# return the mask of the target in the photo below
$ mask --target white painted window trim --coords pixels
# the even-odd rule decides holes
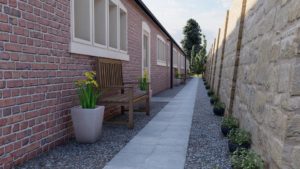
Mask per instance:
[[[149,25],[144,21],[142,23],[142,45],[141,43],[142,49],[142,69],[141,73],[142,71],[142,77],[144,73],[144,46],[143,47],[144,43],[144,35],[148,36],[149,43],[148,46],[149,47],[148,52],[148,57],[149,55],[148,62],[149,65],[148,66],[149,82],[151,82],[151,30]]]
[[[157,41],[156,39],[157,46],[156,44],[157,48],[156,52],[157,56],[156,57],[157,61],[157,65],[162,66],[167,66],[167,62],[166,64],[167,60],[166,51],[165,52],[166,48],[166,42],[162,36],[158,35],[157,36]],[[159,42],[160,40],[163,44],[164,49],[163,53],[165,60],[161,60],[159,57]]]
[[[184,64],[185,60],[185,58],[182,54],[181,56],[181,63],[182,61],[181,65],[181,69],[184,69],[185,67],[185,62]]]
[[[173,49],[173,66],[174,68],[178,68],[178,53],[176,49]],[[176,63],[175,61],[176,59]]]
[[[117,34],[118,32],[117,39],[118,37],[117,44],[117,49],[110,47],[109,46],[109,16],[108,12],[109,6],[109,0],[105,0],[106,8],[106,45],[99,44],[95,42],[95,38],[94,37],[95,33],[94,22],[94,0],[86,0],[91,2],[90,3],[90,41],[83,40],[75,37],[75,27],[74,16],[75,18],[74,9],[74,0],[70,0],[71,6],[71,32],[70,53],[73,53],[92,56],[108,58],[113,59],[129,61],[130,59],[128,53],[128,14],[127,10],[120,0],[111,0],[112,2],[116,4],[118,9],[117,12],[117,25],[118,29]],[[120,47],[120,9],[122,9],[126,14],[126,45],[127,51],[121,50]]]

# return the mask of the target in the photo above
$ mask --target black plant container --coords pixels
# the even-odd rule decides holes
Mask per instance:
[[[216,101],[214,100],[216,99],[211,98],[210,101],[211,104],[214,105]]]
[[[208,86],[204,87],[208,90],[210,89],[210,86]]]
[[[233,129],[226,126],[223,126],[222,124],[221,129],[221,130],[224,136],[227,137],[230,132],[230,131]]]
[[[234,143],[232,143],[229,139],[228,143],[228,147],[231,154],[232,153],[236,151],[238,149],[244,148],[245,149],[250,149],[251,148],[251,144],[250,143],[246,143],[241,145]]]
[[[218,108],[214,107],[213,110],[214,114],[217,116],[224,116],[225,109],[223,108]]]

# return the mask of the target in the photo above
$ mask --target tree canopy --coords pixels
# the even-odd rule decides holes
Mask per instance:
[[[192,19],[187,20],[187,24],[184,28],[183,32],[184,36],[184,38],[181,42],[184,50],[187,55],[187,57],[190,61],[190,68],[193,73],[195,73],[199,74],[204,72],[205,70],[205,65],[207,58],[207,53],[206,49],[207,43],[205,35],[203,35],[200,27],[196,20]]]

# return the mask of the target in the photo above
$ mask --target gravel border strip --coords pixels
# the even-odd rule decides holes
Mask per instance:
[[[229,169],[231,168],[228,149],[227,143],[227,139],[223,137],[220,130],[221,120],[222,118],[214,116],[212,108],[209,101],[209,97],[207,96],[207,92],[205,88],[202,80],[200,78],[197,92],[196,103],[195,105],[193,119],[189,142],[188,150],[186,160],[185,169]]]
[[[65,145],[59,146],[49,152],[45,153],[34,159],[17,168],[20,169],[102,169],[134,136],[167,104],[167,102],[151,102],[151,111],[150,116],[147,116],[143,113],[134,113],[135,123],[135,127],[133,130],[129,130],[126,126],[118,125],[103,125],[103,130],[102,137],[100,141],[94,144],[87,145],[83,144],[78,144],[75,140],[71,140],[70,142]],[[174,88],[176,90],[167,90],[157,95],[157,96],[162,97],[173,97],[184,87],[179,86]],[[117,117],[121,119],[126,118],[126,116],[121,117]]]

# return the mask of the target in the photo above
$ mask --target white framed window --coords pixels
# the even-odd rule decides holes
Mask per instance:
[[[167,66],[166,61],[167,60],[166,57],[166,43],[164,39],[164,38],[159,35],[157,35],[157,64],[161,66]]]
[[[173,66],[174,68],[178,68],[178,53],[176,49],[173,49]]]
[[[184,69],[185,67],[185,58],[182,54],[181,56],[181,69]]]
[[[127,52],[128,46],[128,34],[127,36],[128,28],[128,18],[127,11],[125,7],[120,0],[71,0],[71,33],[72,31],[70,50],[71,53],[75,53],[94,56],[114,59],[125,60],[129,61],[129,56]]]
[[[166,65],[169,66],[170,66],[170,44],[168,43],[167,42],[165,46],[166,46],[165,54],[166,52]]]
[[[143,76],[146,69],[148,72],[149,81],[151,81],[151,31],[150,27],[146,22],[142,22],[142,74]]]

